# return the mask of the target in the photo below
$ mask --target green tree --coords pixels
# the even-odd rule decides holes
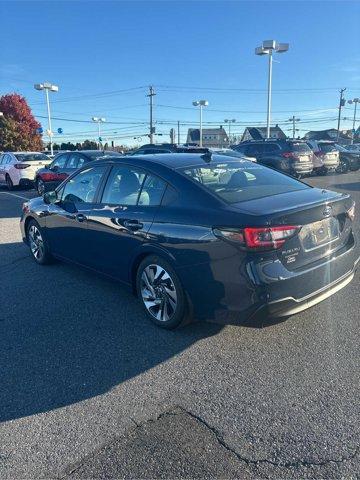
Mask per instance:
[[[41,136],[36,130],[40,127],[40,123],[36,121],[24,97],[14,93],[0,96],[0,111],[4,114],[0,118],[0,150],[7,151],[38,151],[43,149]]]

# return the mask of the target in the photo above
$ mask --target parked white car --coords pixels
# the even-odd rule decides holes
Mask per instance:
[[[51,158],[44,154],[39,152],[5,152],[0,155],[0,184],[6,184],[9,190],[11,190],[17,186],[24,187],[33,186],[34,181],[37,170],[51,163]]]

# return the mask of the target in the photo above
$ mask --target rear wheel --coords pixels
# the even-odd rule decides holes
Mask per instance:
[[[142,303],[149,318],[157,325],[163,328],[172,329],[177,327],[186,322],[188,315],[188,308],[186,296],[183,288],[177,275],[172,267],[163,259],[157,256],[149,256],[144,259],[139,266],[137,273],[136,284],[138,296]]]
[[[45,184],[43,180],[40,178],[39,177],[36,181],[36,187],[37,191],[40,196],[43,196],[46,190]]]
[[[9,174],[7,174],[6,177],[6,184],[9,191],[10,189],[10,191],[14,189],[14,185],[11,178]]]
[[[35,220],[31,220],[27,227],[27,237],[30,248],[31,253],[35,261],[39,264],[46,264],[51,263],[52,257],[50,253],[48,245],[44,237],[40,227]]]

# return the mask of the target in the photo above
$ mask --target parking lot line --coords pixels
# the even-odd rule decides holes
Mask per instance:
[[[20,198],[26,200],[31,200],[28,198],[23,196],[8,192],[0,192],[0,193],[9,195]]]

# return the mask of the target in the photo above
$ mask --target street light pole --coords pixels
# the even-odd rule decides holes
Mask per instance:
[[[106,121],[106,119],[102,117],[92,117],[92,121],[96,123],[97,123],[98,133],[98,149],[101,150],[101,123],[107,122]]]
[[[149,88],[149,94],[146,96],[148,96],[150,100],[149,104],[150,108],[150,126],[149,124],[150,129],[149,136],[150,140],[150,144],[153,144],[154,142],[154,137],[155,129],[153,125],[153,98],[156,94],[153,87],[151,85]]]
[[[356,119],[357,105],[360,101],[360,98],[355,98],[352,100],[348,100],[349,105],[350,104],[354,103],[354,111],[353,122],[352,133],[351,144],[355,143],[354,142],[355,131]]]
[[[282,53],[286,52],[289,48],[289,44],[285,43],[279,43],[274,40],[266,40],[262,42],[262,46],[255,48],[255,55],[268,55],[268,84],[267,107],[267,122],[266,137],[270,139],[271,106],[272,92],[272,74],[273,56],[273,52]]]
[[[48,82],[44,82],[43,84],[35,84],[34,87],[37,90],[45,90],[45,94],[47,107],[48,121],[48,133],[50,144],[50,150],[52,156],[53,154],[53,135],[51,123],[51,114],[50,107],[49,94],[49,90],[53,92],[58,92],[58,86],[52,84]]]
[[[197,100],[199,101],[194,101],[193,104],[195,106],[199,106],[200,110],[200,125],[199,132],[200,136],[199,141],[199,146],[202,147],[202,109],[204,106],[208,106],[209,102],[206,100]]]

